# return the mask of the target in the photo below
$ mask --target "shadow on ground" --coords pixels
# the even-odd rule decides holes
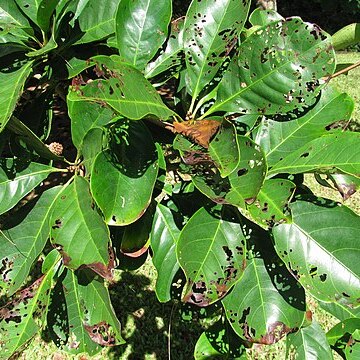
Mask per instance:
[[[171,358],[176,360],[187,359],[185,360],[193,359],[193,352],[197,340],[203,330],[199,324],[194,322],[185,321],[181,320],[180,305],[173,302],[163,304],[159,303],[153,290],[151,290],[151,282],[149,278],[141,274],[136,274],[129,272],[122,272],[120,281],[109,287],[111,299],[116,313],[122,325],[122,335],[126,341],[125,345],[112,348],[109,352],[109,358],[120,359],[138,360],[145,359],[156,359],[161,360],[169,358],[168,351],[168,346],[170,346],[171,352]],[[169,341],[169,323],[171,320],[170,333],[170,344]]]

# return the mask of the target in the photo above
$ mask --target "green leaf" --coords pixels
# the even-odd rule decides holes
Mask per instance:
[[[254,26],[264,26],[272,22],[276,22],[280,20],[283,20],[283,17],[275,11],[270,9],[266,10],[260,9],[262,8],[257,8],[250,14],[249,18],[249,22]]]
[[[360,218],[349,209],[332,202],[319,199],[317,204],[304,201],[297,201],[290,206],[293,219],[293,224],[281,224],[273,229],[275,244],[278,253],[296,276],[301,284],[317,299],[328,302],[335,301],[350,306],[357,306],[360,295],[360,271],[358,265],[358,258],[360,251],[360,244],[358,234],[360,227]]]
[[[19,289],[25,281],[35,260],[36,260],[46,244],[50,231],[50,226],[49,217],[55,198],[62,187],[56,187],[44,192],[31,208],[22,221],[14,226],[10,227],[5,224],[0,232],[0,249],[2,268],[2,274],[0,284],[1,287],[6,290],[9,296]]]
[[[79,270],[74,272],[69,269],[65,269],[58,281],[51,295],[51,301],[47,317],[47,330],[56,345],[67,352],[73,354],[77,354],[85,352],[91,356],[99,352],[103,346],[113,346],[125,343],[121,336],[121,326],[116,316],[110,300],[108,291],[104,284],[103,280],[88,269]]]
[[[82,265],[86,265],[98,269],[98,273],[107,268],[109,261],[108,247],[109,243],[109,232],[107,227],[100,216],[97,212],[90,194],[89,184],[85,179],[79,176],[75,176],[73,180],[69,185],[65,186],[58,196],[54,205],[51,220],[51,243],[57,246],[63,258],[63,264],[70,268],[77,269]]]
[[[28,19],[26,17],[17,6],[16,1],[12,0],[4,0],[1,2],[0,9],[0,13],[1,23],[4,24],[10,24],[11,26],[15,26],[18,28],[28,29],[30,26]]]
[[[151,78],[162,73],[166,72],[165,76],[171,77],[173,75],[177,74],[182,68],[184,64],[183,36],[184,26],[184,20],[185,19],[181,18],[171,22],[171,30],[170,34],[166,43],[163,47],[159,55],[153,61],[148,63],[145,69],[144,76],[147,78]]]
[[[79,2],[73,21],[78,20],[80,28],[84,34],[77,42],[77,44],[83,44],[104,39],[115,32],[115,16],[120,0],[104,0],[100,1],[94,0],[85,0]]]
[[[247,360],[246,353],[245,341],[236,335],[228,323],[228,322],[220,320],[213,325],[201,334],[195,346],[194,355],[195,360],[224,359],[236,359],[240,360],[242,359]]]
[[[2,325],[0,329],[0,341],[2,345],[1,350],[1,358],[8,359],[16,352],[20,352],[25,346],[39,331],[43,327],[50,295],[50,291],[53,285],[53,278],[55,274],[56,264],[54,264],[47,274],[38,279],[29,287],[16,294],[15,298],[0,309],[0,321]]]
[[[67,100],[68,111],[71,121],[71,132],[73,144],[79,149],[83,146],[83,142],[84,138],[89,131],[94,128],[100,128],[110,123],[115,121],[119,118],[111,108],[104,107],[97,103],[90,103],[84,100],[77,100],[77,93],[71,93]]]
[[[275,252],[268,233],[248,222],[244,222],[242,226],[244,236],[247,240],[249,250],[243,277],[237,282],[233,289],[222,301],[229,322],[237,334],[248,341],[269,345],[278,341],[286,334],[301,326],[304,321],[306,307],[304,290],[295,279]]]
[[[85,101],[95,102],[108,105],[118,113],[123,116],[130,119],[137,120],[143,118],[148,115],[152,115],[163,120],[175,115],[162,101],[160,96],[153,87],[138,70],[121,62],[118,56],[107,57],[103,56],[94,57],[94,61],[97,65],[99,71],[104,71],[105,79],[99,79],[81,87],[79,91],[73,87],[68,96],[68,101]]]
[[[211,213],[204,208],[200,208],[189,220],[181,232],[177,245],[177,255],[178,261],[186,276],[187,280],[187,284],[184,292],[183,301],[195,304],[199,306],[207,306],[212,303],[225,296],[230,289],[241,277],[243,273],[246,254],[245,239],[241,232],[241,225],[236,220],[226,214],[214,209]]]
[[[232,48],[237,43],[237,38],[243,27],[246,20],[250,5],[250,1],[246,0],[242,1],[232,0],[221,0],[216,2],[200,1],[192,1],[186,16],[184,28],[184,43],[186,66],[187,70],[186,79],[186,83],[188,91],[193,97],[193,103],[201,91],[214,77]]]
[[[317,322],[313,321],[311,325],[304,328],[301,328],[298,332],[287,335],[287,343],[286,358],[295,358],[300,360],[325,359],[333,360],[331,349],[327,341],[326,336],[323,330]]]
[[[352,23],[342,28],[332,35],[332,39],[334,48],[336,51],[341,50],[343,50],[352,45],[358,44],[360,41],[360,23]]]
[[[268,165],[272,166],[307,143],[324,135],[339,121],[346,122],[350,117],[354,107],[354,102],[347,94],[343,93],[342,94],[328,86],[323,90],[320,98],[317,104],[303,116],[295,120],[289,121],[278,121],[267,119],[263,120],[258,132],[256,141],[263,149],[267,156]]]
[[[213,140],[209,143],[209,153],[219,171],[222,178],[224,178],[228,176],[238,167],[240,159],[240,153],[238,141],[235,128],[233,125],[228,126],[227,127],[225,123],[220,129]]]
[[[39,5],[37,13],[37,23],[41,29],[45,32],[49,31],[50,24],[51,18],[58,4],[61,0],[42,0]]]
[[[116,30],[117,46],[121,57],[130,63],[139,70],[144,70],[145,66],[155,55],[167,37],[168,27],[171,18],[172,10],[172,2],[169,0],[158,1],[152,0],[122,0],[119,5],[116,16]]]
[[[349,333],[351,334],[360,329],[360,318],[351,318],[344,320],[337,324],[327,332],[326,336],[328,341],[330,345],[335,345],[336,343],[344,334]]]
[[[170,209],[158,203],[154,217],[152,229],[150,235],[150,243],[153,253],[152,261],[158,273],[155,290],[157,298],[161,302],[166,302],[171,299],[170,292],[172,283],[175,275],[179,269],[179,265],[177,261],[175,248],[179,237],[180,231],[175,221],[174,216]]]
[[[144,213],[150,202],[158,171],[157,152],[150,132],[142,122],[124,122],[115,129],[118,133],[110,145],[110,148],[99,153],[95,160],[91,176],[91,191],[98,205],[101,209],[104,215],[106,223],[113,225],[127,225],[137,220]]]
[[[93,168],[93,164],[95,160],[97,155],[103,150],[106,145],[104,142],[104,133],[103,129],[99,128],[91,128],[87,133],[84,138],[78,151],[82,154],[83,158],[82,164],[85,166],[87,176],[91,174]]]
[[[331,44],[331,38],[315,25],[302,22],[301,18],[292,18],[285,20],[271,23],[256,31],[239,46],[239,57],[234,59],[219,85],[216,102],[202,117],[206,117],[211,113],[220,111],[253,114],[271,114],[284,113],[297,109],[302,109],[313,104],[318,93],[318,80],[332,73],[335,67],[334,54]]]
[[[229,204],[240,207],[245,207],[245,203],[252,203],[259,192],[264,180],[267,169],[266,161],[263,153],[260,147],[249,138],[244,136],[237,136],[240,152],[240,161],[238,167],[226,178],[221,178],[219,172],[214,172],[213,168],[209,169],[205,168],[205,171],[195,173],[192,179],[196,187],[205,195],[215,202],[222,204]]]
[[[248,209],[251,215],[256,221],[263,226],[272,226],[279,223],[290,222],[291,218],[290,214],[286,214],[288,205],[295,191],[295,184],[288,180],[275,178],[277,179],[269,179],[264,182],[254,203],[248,206]]]
[[[58,47],[58,45],[55,39],[55,34],[53,33],[50,38],[40,49],[32,51],[26,53],[26,56],[30,57],[30,58],[43,56],[44,55],[50,52]]]
[[[279,173],[283,173],[287,172],[293,174],[317,171],[323,171],[330,172],[337,170],[360,178],[360,134],[352,132],[337,132],[312,140],[304,146],[292,152],[274,165],[268,172],[269,176]]]
[[[32,70],[33,61],[30,61],[21,67],[17,69],[1,69],[0,74],[0,81],[1,85],[0,92],[0,106],[1,110],[0,115],[0,132],[4,129],[14,110],[19,97],[22,92],[25,82]]]
[[[15,1],[18,5],[21,11],[33,22],[37,25],[38,25],[37,20],[37,15],[39,7],[41,0],[15,0]]]
[[[342,321],[347,319],[351,317],[354,318],[360,318],[360,307],[354,308],[351,307],[346,305],[347,304],[342,304],[338,302],[334,302],[328,303],[329,302],[318,301],[318,302],[322,309],[323,309],[340,320]]]
[[[43,181],[51,173],[57,171],[57,169],[49,166],[33,162],[29,163],[18,159],[8,159],[2,158],[0,161],[0,214],[4,213],[16,205],[20,199],[21,199]]]

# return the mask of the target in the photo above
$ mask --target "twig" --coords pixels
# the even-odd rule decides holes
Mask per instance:
[[[332,79],[349,71],[355,69],[355,68],[360,66],[360,61],[357,62],[335,73],[329,76],[326,80],[326,82],[328,82]]]

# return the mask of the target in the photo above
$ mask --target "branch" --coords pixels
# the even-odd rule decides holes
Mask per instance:
[[[349,71],[355,69],[355,68],[360,66],[360,61],[357,62],[333,74],[329,76],[326,80],[326,82],[328,82],[332,79],[338,76],[348,72]]]

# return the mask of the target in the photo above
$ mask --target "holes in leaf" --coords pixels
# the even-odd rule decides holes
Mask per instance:
[[[60,219],[56,219],[55,222],[55,223],[52,227],[52,229],[59,229],[62,225],[62,221]]]
[[[243,169],[239,169],[237,172],[237,175],[240,176],[242,176],[248,173],[248,169],[244,168],[241,168]]]
[[[305,158],[309,156],[309,152],[306,152],[304,153],[300,156],[301,158]]]
[[[320,281],[323,282],[325,282],[327,278],[327,274],[323,274],[318,277],[320,277]]]

